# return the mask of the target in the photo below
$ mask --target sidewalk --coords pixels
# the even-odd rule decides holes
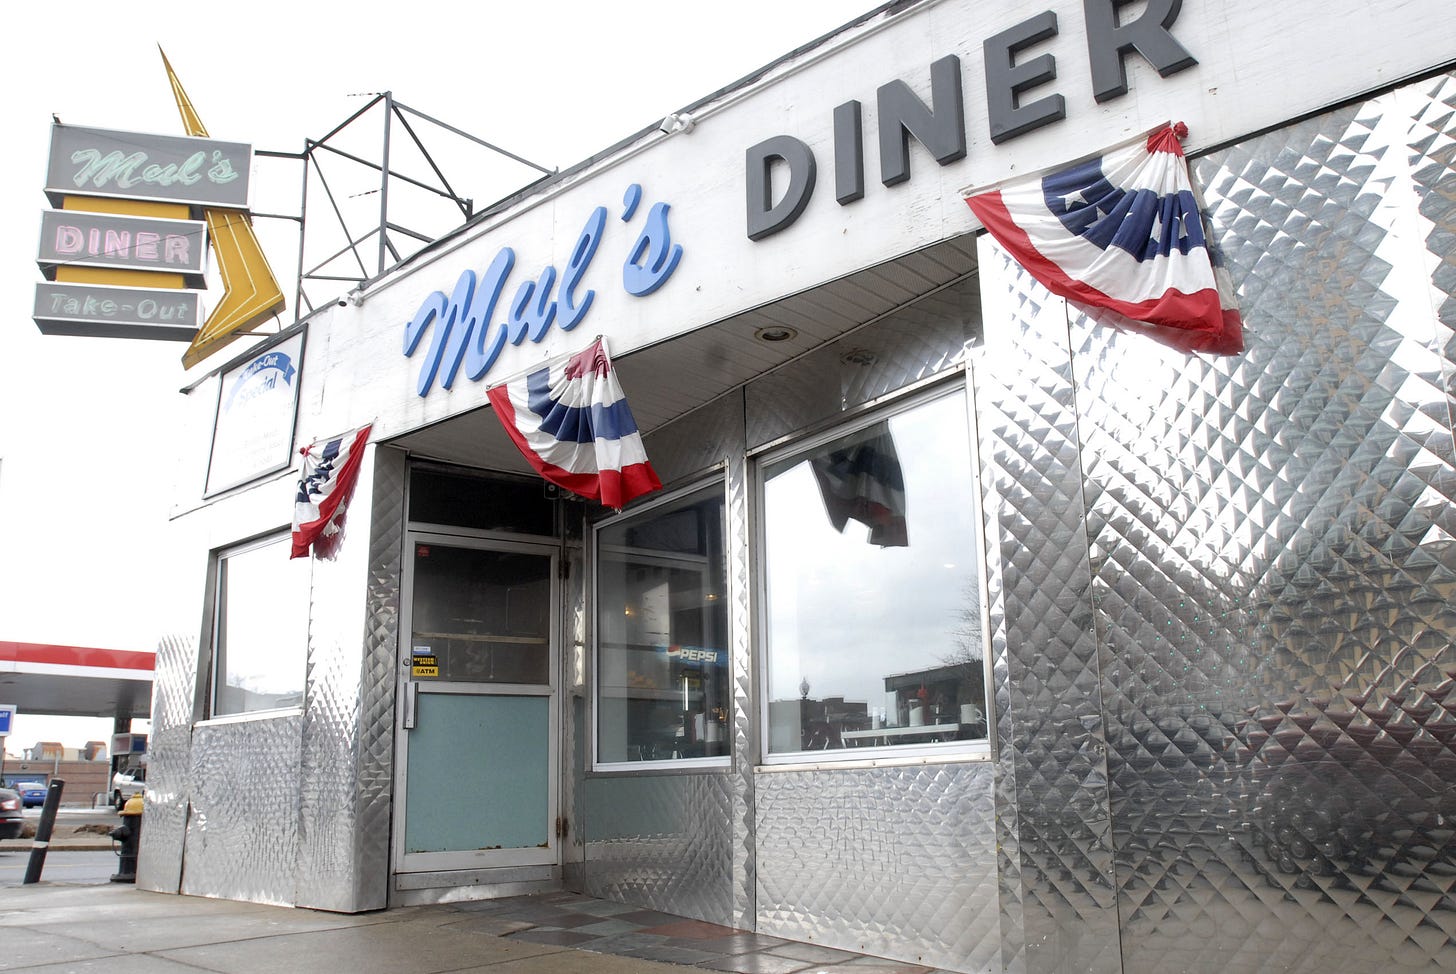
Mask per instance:
[[[357,916],[149,892],[121,884],[73,885],[44,883],[0,889],[0,971],[101,972],[108,974],[295,974],[472,974],[668,974],[687,971],[734,971],[755,974],[932,974],[931,969],[767,937],[569,893],[396,909]]]

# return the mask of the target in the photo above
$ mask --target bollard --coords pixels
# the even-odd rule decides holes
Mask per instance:
[[[58,778],[52,778],[49,784],[26,872],[23,881],[23,886],[39,882],[46,857],[49,843],[65,782]]]
[[[120,813],[123,824],[110,831],[109,836],[121,845],[115,850],[119,858],[118,872],[110,877],[110,882],[121,883],[135,883],[142,821],[143,803],[142,795],[138,792],[128,800]]]

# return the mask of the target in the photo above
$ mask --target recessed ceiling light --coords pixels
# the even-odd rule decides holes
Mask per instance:
[[[761,341],[771,343],[777,343],[792,340],[798,336],[797,330],[789,326],[776,325],[757,328],[754,334],[755,338]]]

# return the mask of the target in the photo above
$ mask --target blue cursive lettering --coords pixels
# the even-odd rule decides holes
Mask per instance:
[[[576,290],[598,248],[604,230],[607,212],[605,207],[599,206],[593,211],[579,237],[563,276],[558,303],[559,325],[562,330],[571,331],[583,319],[590,308],[595,295],[595,290],[587,290],[578,301]]]
[[[668,204],[659,202],[653,205],[649,213],[646,226],[634,244],[622,269],[624,287],[631,294],[641,297],[651,294],[664,284],[675,270],[683,254],[682,245],[673,245],[667,222]]]
[[[429,293],[404,329],[403,354],[413,358],[429,330],[434,330],[417,377],[417,393],[424,397],[438,379],[442,388],[450,389],[463,363],[468,379],[479,382],[494,365],[507,344],[542,343],[555,323],[565,332],[578,327],[593,306],[596,292],[582,285],[605,233],[607,210],[602,205],[593,210],[573,247],[557,293],[558,270],[547,265],[536,278],[519,284],[504,320],[491,323],[516,257],[511,247],[502,247],[487,270],[478,277],[471,269],[462,272],[450,297],[439,291]],[[647,224],[632,247],[623,268],[623,284],[628,293],[641,297],[653,293],[671,277],[683,254],[683,246],[673,244],[667,222],[668,204],[655,203],[649,211]],[[624,221],[630,220],[641,198],[641,186],[635,183],[626,191]]]

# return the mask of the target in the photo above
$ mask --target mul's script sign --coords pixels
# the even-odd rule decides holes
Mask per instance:
[[[248,208],[252,151],[251,145],[204,138],[142,134],[56,124],[53,128],[45,191],[56,207],[67,194],[174,202],[240,209]]]

